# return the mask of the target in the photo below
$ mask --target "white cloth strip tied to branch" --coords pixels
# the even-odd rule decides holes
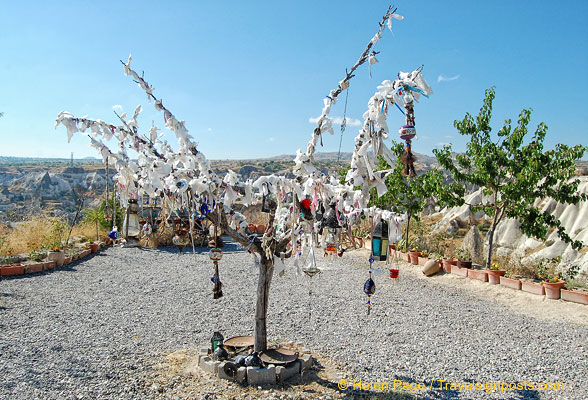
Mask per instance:
[[[386,193],[385,180],[388,171],[381,171],[377,174],[373,173],[374,165],[372,161],[377,155],[382,155],[391,166],[395,162],[393,153],[382,141],[388,137],[389,129],[387,123],[387,107],[410,100],[418,101],[421,95],[429,96],[434,93],[422,75],[422,66],[409,73],[400,72],[396,81],[385,80],[377,88],[377,92],[370,98],[367,109],[363,116],[364,120],[364,125],[355,139],[356,145],[352,156],[351,167],[346,176],[346,183],[355,186],[361,186],[365,193],[375,186],[380,196]],[[370,148],[374,156],[370,157],[369,152]]]
[[[198,151],[183,121],[179,121],[153,94],[153,88],[130,67],[130,60],[124,64],[125,73],[133,78],[153,101],[156,110],[162,111],[166,127],[174,133],[180,143],[180,152],[175,152],[158,134],[158,128],[154,126],[150,128],[147,140],[138,134],[139,126],[137,119],[141,111],[140,105],[136,108],[132,119],[126,123],[125,116],[120,116],[124,126],[110,125],[98,120],[77,119],[69,113],[61,112],[56,122],[67,127],[68,140],[76,132],[90,128],[92,136],[100,135],[105,139],[116,138],[121,144],[121,150],[115,158],[119,186],[124,189],[120,194],[135,190],[140,199],[144,193],[153,198],[162,193],[176,208],[185,203],[185,194],[190,191],[196,201],[202,202],[206,197],[210,208],[213,200],[224,202],[226,211],[230,211],[232,204],[240,198],[244,204],[251,204],[269,193],[277,197],[276,224],[282,227],[274,234],[279,241],[287,231],[286,226],[299,218],[280,198],[283,192],[294,192],[299,200],[319,194],[322,202],[335,198],[338,213],[360,210],[367,206],[369,188],[376,187],[379,195],[385,194],[385,178],[388,171],[374,171],[375,165],[369,153],[382,154],[388,162],[392,161],[392,154],[382,141],[387,138],[388,130],[386,123],[387,107],[405,100],[407,93],[400,94],[397,89],[402,88],[416,101],[421,94],[429,95],[432,91],[418,69],[409,74],[401,73],[396,81],[384,81],[370,100],[364,118],[364,125],[356,139],[356,143],[346,184],[342,185],[333,177],[321,175],[312,164],[312,157],[321,134],[333,128],[328,115],[339,94],[348,87],[352,72],[360,65],[375,54],[369,49],[381,38],[382,25],[352,70],[324,102],[323,110],[306,152],[297,151],[295,170],[302,179],[289,179],[285,177],[270,176],[244,182],[231,170],[222,180],[210,169],[210,162]],[[126,145],[139,151],[138,163],[129,162],[124,149]],[[96,140],[91,144],[105,157],[111,153],[102,148],[102,141]],[[243,227],[245,220],[240,220],[234,227]],[[354,186],[360,186],[362,190],[354,190]]]
[[[402,20],[404,18],[395,13],[396,9],[392,10],[390,6],[379,24],[379,28],[366,47],[364,51],[352,68],[347,73],[345,78],[339,82],[337,88],[332,90],[324,100],[324,107],[317,121],[317,126],[313,132],[305,153],[298,150],[295,160],[295,166],[293,172],[298,176],[308,176],[316,172],[316,168],[312,167],[313,156],[316,150],[316,146],[321,136],[325,131],[334,134],[332,126],[332,120],[328,116],[330,113],[332,105],[336,104],[338,96],[342,91],[348,89],[350,80],[353,76],[354,71],[361,65],[367,61],[371,66],[373,58],[375,60],[375,54],[372,50],[375,45],[381,38],[381,36],[387,22],[393,18]]]

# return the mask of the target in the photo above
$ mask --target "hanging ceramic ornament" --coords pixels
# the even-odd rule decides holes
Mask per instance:
[[[214,265],[214,276],[210,280],[214,283],[213,292],[213,299],[217,299],[223,296],[222,289],[222,283],[220,280],[219,274],[218,263],[222,258],[223,253],[221,249],[217,248],[212,248],[209,253],[209,258],[213,261]]]
[[[370,263],[369,274],[368,280],[364,283],[364,289],[363,287],[364,293],[368,296],[368,300],[367,302],[368,308],[367,312],[368,316],[370,314],[371,302],[371,297],[375,292],[376,287],[375,283],[372,278],[372,265],[375,259],[371,258],[369,260]]]
[[[118,231],[116,226],[115,225],[110,233],[109,231],[108,237],[113,240],[115,240],[119,239],[120,235]]]
[[[416,135],[416,129],[414,126],[410,125],[403,125],[399,130],[399,134],[401,139],[405,141],[412,140]]]

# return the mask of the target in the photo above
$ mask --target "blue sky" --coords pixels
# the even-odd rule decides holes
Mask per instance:
[[[208,159],[257,158],[290,153],[305,147],[314,126],[309,120],[321,114],[322,100],[352,66],[377,29],[377,24],[390,3],[382,1],[312,1],[287,2],[199,1],[141,1],[3,2],[0,17],[0,113],[0,156],[68,157],[73,150],[75,157],[98,156],[84,135],[78,135],[68,145],[64,128],[53,129],[56,116],[61,110],[117,123],[112,106],[121,106],[130,114],[139,103],[144,110],[138,122],[145,134],[153,122],[163,128],[163,116],[147,103],[145,94],[124,74],[120,60],[133,53],[133,65],[155,88],[155,95],[182,120]],[[588,23],[588,2],[584,0],[540,1],[401,1],[394,3],[405,19],[393,26],[394,33],[386,30],[376,48],[381,53],[369,79],[367,64],[361,67],[351,82],[347,116],[360,121],[369,99],[383,79],[395,79],[398,71],[410,71],[424,63],[424,75],[435,92],[429,99],[423,99],[415,106],[417,137],[412,150],[427,154],[442,143],[452,143],[457,151],[465,150],[465,140],[454,130],[453,121],[480,109],[485,89],[496,85],[493,125],[497,131],[506,117],[515,120],[522,108],[533,107],[532,129],[543,120],[548,126],[547,146],[552,147],[557,143],[588,145]],[[359,127],[349,123],[343,138],[343,151],[351,151]],[[392,108],[388,117],[393,139],[404,120],[401,113]],[[334,136],[325,136],[322,151],[338,151],[339,129]],[[343,116],[344,96],[331,111],[331,117]],[[170,143],[177,144],[168,131]]]

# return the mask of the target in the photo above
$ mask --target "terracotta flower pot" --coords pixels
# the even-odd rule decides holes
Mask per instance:
[[[543,286],[545,291],[545,294],[548,299],[560,299],[561,295],[561,292],[560,292],[563,287],[565,283],[565,281],[561,280],[557,282],[543,282]]]
[[[44,270],[50,270],[55,268],[56,266],[56,262],[54,261],[46,261],[48,262],[44,262],[43,265]]]
[[[477,280],[484,282],[488,282],[488,275],[486,270],[470,269],[469,269],[468,273],[468,277]]]
[[[99,243],[93,242],[95,243],[91,243],[90,246],[91,253],[94,254],[98,251],[99,247]]]
[[[43,263],[33,263],[35,264],[31,264],[25,265],[25,273],[28,274],[36,273],[44,271],[43,270]]]
[[[260,234],[264,234],[266,229],[266,226],[264,225],[257,225],[257,233]]]
[[[506,270],[494,270],[488,269],[487,271],[489,283],[495,285],[500,284],[500,277],[505,275]]]
[[[500,285],[503,286],[516,290],[521,290],[521,288],[522,284],[520,280],[511,278],[503,277],[505,276],[501,276],[499,277]]]
[[[443,259],[442,262],[442,266],[445,273],[451,273],[451,268],[453,264],[451,262],[452,260]]]
[[[419,256],[418,260],[418,264],[422,266],[424,266],[429,260],[430,262],[430,259],[422,256]]]
[[[254,224],[250,224],[249,223],[248,228],[251,233],[256,233],[257,231],[257,226]]]
[[[412,264],[417,265],[418,265],[419,256],[419,252],[410,251],[408,254],[409,256],[409,260]]]
[[[451,274],[458,275],[458,276],[467,277],[469,269],[460,267],[457,265],[452,265],[451,268]]]
[[[15,264],[13,265],[5,265],[0,267],[0,276],[11,276],[20,275],[24,274],[24,266],[19,264]]]
[[[522,281],[522,283],[521,290],[530,293],[538,295],[542,295],[541,296],[545,294],[545,290],[543,285],[541,284],[543,283],[527,281]]]
[[[588,292],[584,291],[563,289],[563,287],[560,291],[562,300],[581,304],[588,305]]]
[[[47,258],[50,262],[51,261],[55,262],[56,266],[62,266],[65,260],[65,255],[64,253],[59,251],[60,252],[48,252]]]

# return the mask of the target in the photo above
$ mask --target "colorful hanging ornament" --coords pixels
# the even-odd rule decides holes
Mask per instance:
[[[217,299],[223,296],[222,289],[222,282],[220,281],[218,263],[222,258],[223,253],[221,249],[217,248],[214,248],[209,251],[209,258],[213,261],[214,267],[214,276],[210,280],[214,283],[213,292],[213,299]]]
[[[368,297],[368,301],[367,302],[368,308],[367,312],[368,316],[370,314],[371,302],[371,295],[375,294],[376,287],[375,283],[372,278],[372,265],[375,260],[372,258],[369,259],[370,264],[369,271],[369,275],[368,279],[364,284],[364,288],[363,286],[364,294],[365,292]]]
[[[412,100],[405,102],[405,120],[406,124],[399,129],[400,138],[405,141],[405,151],[401,158],[402,161],[405,165],[404,174],[411,178],[416,177],[416,172],[414,168],[414,164],[415,158],[411,150],[411,142],[416,135],[414,112],[414,105]],[[405,93],[409,93],[410,89],[408,88],[404,88]]]
[[[375,225],[372,237],[372,258],[376,261],[386,261],[388,256],[389,239],[388,236],[388,223],[382,220]]]
[[[110,233],[109,231],[108,237],[113,240],[115,240],[119,239],[120,235],[118,231],[116,226],[115,225]]]
[[[310,198],[308,198],[301,201],[300,202],[300,218],[307,220],[311,220],[313,219],[311,211],[311,202],[312,202]]]

